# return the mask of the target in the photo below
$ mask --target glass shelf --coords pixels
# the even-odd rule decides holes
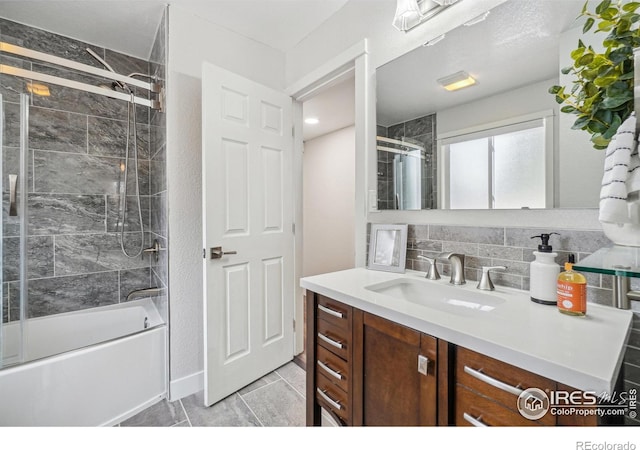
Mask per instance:
[[[602,248],[574,265],[573,268],[578,271],[597,273],[625,277],[640,277],[640,247],[614,246],[612,247]]]

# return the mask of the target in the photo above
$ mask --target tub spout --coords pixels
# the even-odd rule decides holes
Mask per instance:
[[[126,301],[132,300],[136,298],[146,297],[160,295],[164,294],[166,291],[166,287],[156,287],[152,288],[149,288],[131,291],[127,296]]]

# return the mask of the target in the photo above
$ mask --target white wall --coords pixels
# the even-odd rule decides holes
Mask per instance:
[[[304,146],[303,167],[303,277],[355,267],[355,257],[355,126],[350,126],[305,142]]]
[[[170,329],[170,375],[172,382],[183,380],[184,386],[175,390],[186,396],[201,387],[203,364],[202,248],[201,165],[201,67],[204,60],[268,86],[282,89],[284,85],[284,54],[272,48],[236,34],[171,5],[169,11],[169,52],[167,90],[167,164],[169,241]]]

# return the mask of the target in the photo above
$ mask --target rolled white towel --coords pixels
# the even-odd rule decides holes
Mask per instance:
[[[636,118],[634,113],[621,125],[606,150],[603,179],[601,188],[599,218],[600,222],[619,223],[627,223],[631,222],[627,200],[630,193],[640,190],[640,158],[638,158],[638,147],[635,137]]]

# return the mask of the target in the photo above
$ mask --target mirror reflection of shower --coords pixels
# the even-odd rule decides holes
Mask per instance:
[[[424,146],[417,141],[403,138],[402,141],[381,136],[377,136],[378,166],[378,175],[379,183],[378,194],[380,201],[386,201],[390,204],[379,209],[412,210],[424,209],[430,185],[426,181],[426,171],[429,167],[430,157],[425,151]]]
[[[120,190],[119,200],[118,217],[117,223],[120,230],[119,242],[124,255],[130,258],[135,258],[142,254],[144,246],[144,227],[142,215],[139,182],[138,159],[137,132],[136,127],[136,105],[134,101],[134,94],[127,84],[118,81],[114,81],[109,85],[101,85],[102,87],[116,91],[120,90],[126,92],[131,96],[131,100],[128,104],[127,109],[127,126],[124,163],[120,165],[121,170],[124,174],[124,188]],[[133,133],[133,151],[135,182],[137,214],[140,226],[140,245],[135,254],[131,254],[126,250],[124,241],[125,225],[127,217],[127,201],[129,185],[128,181],[130,141],[131,135]],[[108,70],[114,73],[117,73],[110,65],[90,48],[86,48],[87,52],[99,62]],[[141,75],[143,74],[134,73],[130,75]]]

